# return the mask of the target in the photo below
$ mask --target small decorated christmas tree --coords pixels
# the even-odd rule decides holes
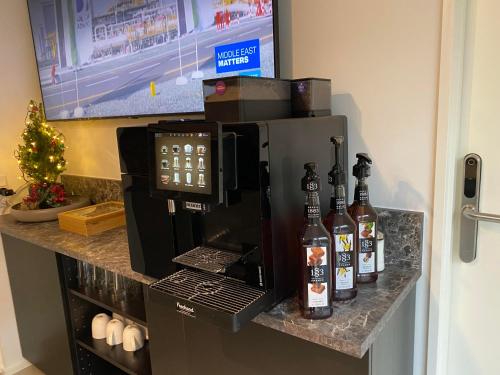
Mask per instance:
[[[29,183],[29,195],[24,198],[24,204],[26,209],[38,209],[58,207],[66,204],[66,200],[63,186],[57,182],[58,177],[65,169],[67,163],[64,158],[64,154],[65,148],[63,135],[54,128],[47,124],[42,103],[37,103],[30,101],[26,117],[26,128],[21,136],[23,144],[18,145],[15,155],[24,180]]]

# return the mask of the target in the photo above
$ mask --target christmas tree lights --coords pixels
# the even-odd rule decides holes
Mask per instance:
[[[64,154],[66,147],[64,143],[64,136],[53,127],[47,124],[42,103],[29,102],[25,123],[26,127],[21,136],[23,143],[18,145],[15,155],[24,180],[30,184],[29,189],[29,195],[23,200],[26,208],[33,209],[57,207],[66,204],[63,186],[57,182],[58,177],[66,168],[67,163],[64,158]]]

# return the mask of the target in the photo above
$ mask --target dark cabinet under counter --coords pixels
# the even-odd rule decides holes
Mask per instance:
[[[150,321],[152,346],[151,348],[153,375],[210,375],[214,374],[265,375],[315,374],[324,375],[335,373],[346,375],[370,375],[369,353],[359,359],[331,350],[251,322],[236,334],[208,323],[190,317],[186,317],[167,307],[157,303],[148,304],[148,314]]]
[[[66,306],[64,293],[60,283],[58,261],[56,253],[7,235],[2,235],[3,244],[9,277],[23,357],[33,364],[47,375],[72,374],[74,370],[70,347],[69,330],[66,318]]]
[[[413,371],[413,359],[415,304],[415,287],[413,287],[389,321],[383,323],[382,331],[361,357],[345,354],[329,348],[328,341],[322,345],[309,341],[307,336],[297,337],[258,323],[252,322],[235,333],[186,315],[180,314],[167,304],[146,298],[147,315],[150,329],[152,369],[154,375],[223,375],[227,374],[250,375],[280,375],[303,374],[329,375],[336,373],[347,375],[411,375]],[[331,326],[326,321],[307,321],[314,327],[310,332],[321,330],[332,335],[342,335],[342,329],[349,335],[349,326],[340,321],[334,332],[327,332]],[[290,331],[304,323],[303,318],[286,322]],[[354,325],[359,316],[353,314],[352,319]],[[353,347],[358,339],[352,339]]]

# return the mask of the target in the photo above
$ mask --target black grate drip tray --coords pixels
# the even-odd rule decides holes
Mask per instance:
[[[235,279],[212,273],[189,269],[183,269],[155,283],[150,286],[150,297],[153,302],[165,304],[175,309],[180,313],[198,319],[207,320],[212,323],[237,332],[242,324],[252,319],[271,304],[271,296],[264,291],[253,287]]]
[[[190,267],[213,273],[226,273],[226,268],[235,263],[240,259],[241,255],[237,253],[230,252],[230,251],[213,248],[211,247],[199,246],[181,255],[174,258],[173,261],[174,262]]]

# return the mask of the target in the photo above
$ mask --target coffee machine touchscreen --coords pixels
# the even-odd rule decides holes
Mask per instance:
[[[156,185],[158,189],[202,194],[212,194],[211,177],[211,138],[210,133],[201,132],[199,133],[166,133],[155,133],[156,179]]]

